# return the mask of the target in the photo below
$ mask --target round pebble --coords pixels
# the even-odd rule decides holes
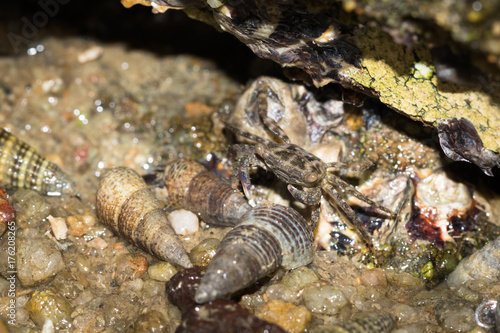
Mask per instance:
[[[148,272],[149,277],[155,280],[163,282],[169,281],[171,277],[177,273],[177,269],[171,263],[165,262],[159,262],[154,264],[149,267]]]
[[[466,332],[472,330],[477,324],[475,318],[475,313],[474,309],[470,307],[465,305],[453,304],[448,304],[443,306],[437,314],[438,321],[446,330],[458,332]]]
[[[217,239],[213,238],[206,238],[193,248],[189,254],[189,257],[193,265],[202,266],[206,266],[208,264],[215,254],[218,246],[221,242]]]
[[[187,210],[181,209],[180,210],[176,210],[169,213],[168,216],[171,223],[172,227],[177,234],[181,236],[184,236],[196,233],[199,229],[199,224],[198,217],[193,213]]]
[[[307,286],[313,283],[318,281],[319,279],[316,273],[312,269],[305,267],[299,267],[283,277],[282,282],[285,285],[289,287],[297,290],[302,289]]]
[[[341,309],[349,303],[348,299],[345,296],[342,291],[332,286],[327,286],[318,287],[314,286],[307,287],[304,291],[303,296],[305,304],[308,310],[314,313],[324,314],[331,315],[337,314]]]
[[[61,254],[54,242],[47,238],[26,238],[18,240],[16,258],[17,258],[18,278],[23,286],[35,286],[47,281],[64,268],[64,262]]]
[[[138,253],[130,253],[123,255],[119,256],[116,263],[116,273],[115,278],[116,282],[120,285],[127,280],[133,280],[137,278],[142,278],[146,273],[148,269],[148,263],[146,258],[142,254]]]
[[[13,203],[13,206],[16,211],[16,221],[21,228],[32,227],[39,225],[49,214],[51,207],[44,197],[35,191],[24,189],[19,189],[12,195],[11,199]]]
[[[266,294],[269,300],[277,300],[277,299],[285,301],[294,303],[298,301],[300,295],[296,290],[289,287],[281,283],[277,283],[268,287],[267,291],[266,289]]]
[[[311,313],[303,306],[297,306],[291,303],[285,302],[281,300],[272,300],[257,309],[256,315],[260,318],[276,324],[291,333],[299,333],[305,330],[312,317]]]
[[[143,313],[135,322],[133,326],[133,333],[159,332],[163,332],[167,331],[168,326],[168,322],[164,315],[160,312],[155,310],[150,310],[150,311]]]
[[[51,320],[56,329],[67,328],[69,323],[71,322],[71,314],[72,310],[70,304],[65,298],[60,296],[49,290],[39,291],[34,292],[31,298],[26,305],[26,308],[32,320],[38,327],[42,327],[47,320]]]
[[[394,315],[397,316],[399,321],[405,323],[415,321],[413,320],[417,317],[419,313],[418,309],[415,308],[406,304],[400,303],[396,303],[392,308],[390,312]]]
[[[380,286],[384,288],[388,287],[387,286],[387,279],[385,273],[382,269],[378,268],[373,268],[375,269],[369,269],[362,272],[360,278],[363,285],[372,287],[375,286]]]

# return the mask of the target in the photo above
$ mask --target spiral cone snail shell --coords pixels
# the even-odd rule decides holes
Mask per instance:
[[[179,238],[175,233],[163,209],[163,203],[154,197],[152,192],[141,177],[134,170],[123,167],[118,167],[111,170],[101,179],[97,195],[97,210],[99,218],[116,233],[146,251],[162,259],[187,268],[193,267]]]
[[[37,153],[33,148],[5,130],[0,127],[0,180],[7,189],[18,188],[32,189],[49,196],[72,195],[78,195],[77,187],[59,167]]]
[[[312,232],[309,225],[301,215],[291,208],[266,202],[246,212],[241,218],[238,224],[224,237],[214,257],[209,264],[195,295],[196,302],[203,303],[220,298],[226,297],[235,292],[253,283],[276,270],[280,266],[290,269],[309,264],[313,258],[313,241]]]
[[[239,192],[233,189],[229,183],[225,182],[212,173],[208,171],[200,164],[194,161],[186,159],[177,159],[168,163],[165,169],[165,185],[168,192],[168,202],[174,207],[187,209],[199,215],[200,219],[208,224],[214,226],[234,226],[238,221],[241,216],[251,208],[244,196]]]

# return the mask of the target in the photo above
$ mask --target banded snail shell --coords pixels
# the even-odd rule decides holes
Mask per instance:
[[[56,165],[40,155],[30,146],[5,130],[0,127],[0,181],[8,189],[19,188],[32,189],[49,196],[72,195],[78,195],[78,191],[74,182]]]
[[[226,297],[239,290],[250,285],[265,276],[273,272],[280,266],[290,269],[306,265],[312,261],[314,255],[312,230],[304,218],[297,212],[291,208],[266,202],[246,212],[241,218],[239,222],[222,240],[216,253],[211,261],[195,295],[196,302],[203,303],[217,299]]]
[[[139,247],[163,260],[168,261],[186,268],[193,267],[179,238],[175,233],[171,226],[167,216],[163,210],[163,203],[154,197],[152,192],[138,173],[131,169],[123,167],[117,167],[107,172],[101,180],[97,194],[97,212],[100,219],[116,233]]]
[[[187,209],[197,214],[204,222],[213,226],[233,226],[237,223],[240,217],[251,208],[244,196],[238,191],[233,189],[230,184],[220,179],[215,175],[206,170],[202,165],[194,161],[186,159],[179,159],[169,162],[165,169],[165,183],[168,194],[168,202],[174,207]]]

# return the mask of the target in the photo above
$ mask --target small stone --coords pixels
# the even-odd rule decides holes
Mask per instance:
[[[183,236],[189,235],[198,232],[199,228],[199,224],[198,217],[193,213],[187,210],[180,209],[170,212],[168,215],[170,221],[173,229],[178,235]]]
[[[213,238],[206,238],[193,248],[189,254],[189,257],[193,265],[203,266],[207,266],[208,264],[215,254],[218,246],[221,242],[217,239]]]
[[[159,332],[163,332],[167,331],[168,325],[168,319],[160,312],[155,310],[151,310],[144,313],[134,322],[133,329],[133,333]]]
[[[285,285],[293,289],[299,290],[313,283],[318,281],[319,279],[316,273],[312,269],[305,267],[299,267],[283,277],[282,282]]]
[[[422,288],[426,286],[423,280],[418,278],[414,276],[409,273],[400,271],[392,270],[385,271],[388,282],[391,284],[398,287],[415,288]]]
[[[378,268],[373,268],[375,269],[369,269],[362,272],[360,277],[361,281],[362,284],[369,287],[380,286],[384,288],[388,287],[387,286],[387,279],[385,273],[382,269]]]
[[[82,52],[78,54],[78,55],[77,59],[80,64],[82,64],[98,59],[103,54],[104,50],[104,49],[100,46],[95,45],[88,48]]]
[[[286,302],[290,302],[294,303],[298,301],[300,294],[297,290],[285,285],[282,283],[275,283],[267,288],[265,295],[267,296],[269,300],[278,300],[276,299],[282,300]]]
[[[159,262],[154,264],[149,267],[148,272],[149,277],[155,280],[164,282],[169,281],[171,277],[177,273],[177,268],[176,270],[175,266],[168,262]]]
[[[92,215],[77,215],[73,216],[66,217],[66,222],[68,226],[68,231],[71,235],[79,237],[85,235],[96,222],[96,217]]]
[[[60,329],[67,328],[71,321],[71,314],[72,310],[70,304],[64,297],[60,296],[49,290],[45,290],[43,291],[38,291],[34,292],[31,298],[28,302],[25,307],[34,323],[39,327],[43,327],[47,320],[51,320],[56,329]]]
[[[448,298],[437,304],[435,314],[437,321],[446,332],[468,332],[478,325],[476,321],[475,312],[476,308],[475,304],[463,300]]]
[[[333,315],[339,313],[340,310],[350,302],[348,300],[342,292],[342,291],[332,286],[326,286],[317,287],[313,286],[307,287],[304,291],[303,295],[306,307],[310,311],[314,313]]]
[[[119,285],[122,285],[125,281],[129,280],[133,280],[137,278],[143,278],[148,270],[148,263],[146,258],[142,254],[138,253],[129,253],[124,255],[119,256],[116,263],[116,272],[115,279]]]
[[[49,280],[64,268],[64,262],[61,254],[54,242],[46,238],[25,238],[21,239],[18,239],[16,256],[17,260],[18,277],[22,285],[25,287],[38,285]]]
[[[24,189],[19,189],[12,195],[11,199],[13,203],[13,206],[16,212],[16,221],[22,229],[39,225],[49,214],[50,210],[50,205],[44,197],[35,191]]]
[[[311,321],[312,317],[311,313],[307,310],[305,306],[299,306],[280,300],[272,300],[256,310],[256,315],[260,318],[276,324],[283,328],[290,333],[298,333],[302,332],[306,329],[309,322]]]

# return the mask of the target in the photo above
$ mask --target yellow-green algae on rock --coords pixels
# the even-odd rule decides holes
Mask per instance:
[[[494,100],[500,100],[500,91],[493,89],[486,85],[481,87],[465,86],[441,81],[435,74],[430,52],[427,48],[418,45],[412,49],[395,43],[390,36],[376,29],[367,30],[365,34],[359,37],[359,43],[362,47],[363,57],[362,68],[349,67],[341,70],[340,74],[355,85],[361,88],[370,89],[378,96],[381,101],[395,110],[405,114],[414,119],[436,126],[438,119],[466,118],[472,122],[483,142],[484,147],[495,152],[500,152],[500,105],[496,104]]]

